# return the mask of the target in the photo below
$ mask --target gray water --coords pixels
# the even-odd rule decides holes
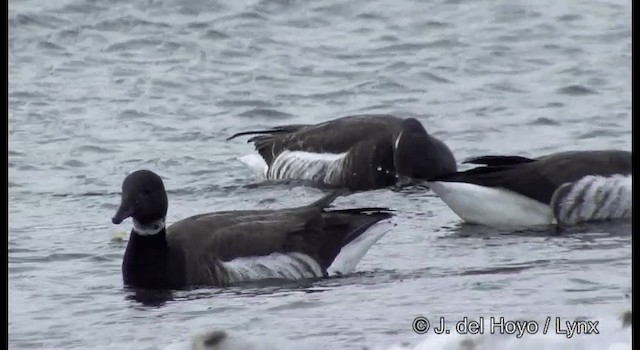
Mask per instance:
[[[547,316],[600,318],[614,317],[631,306],[631,224],[584,225],[559,235],[548,232],[503,232],[463,224],[433,193],[374,191],[337,199],[338,207],[385,205],[398,211],[397,227],[374,245],[351,276],[307,283],[176,292],[170,300],[149,305],[122,288],[120,265],[126,241],[116,239],[118,232],[128,232],[130,221],[116,227],[109,222],[118,204],[121,181],[131,171],[146,167],[162,175],[169,190],[169,222],[198,213],[228,209],[277,208],[306,204],[323,194],[309,187],[256,186],[252,171],[235,159],[254,150],[243,139],[225,141],[233,132],[290,123],[313,123],[356,113],[391,113],[419,118],[429,131],[447,143],[458,159],[489,153],[536,155],[571,149],[631,148],[631,0],[598,0],[569,1],[357,0],[300,1],[290,0],[148,0],[144,1],[70,0],[62,1],[10,0],[9,5],[9,248],[9,348],[104,349],[160,349],[202,330],[221,329],[259,339],[281,339],[335,349],[385,348],[397,344],[416,344],[433,335],[416,335],[410,328],[414,317],[457,319],[496,316],[541,321]]]

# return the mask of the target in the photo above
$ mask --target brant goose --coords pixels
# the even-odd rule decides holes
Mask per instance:
[[[128,217],[132,218],[133,226],[123,259],[122,270],[124,284],[133,287],[167,289],[179,289],[206,285],[213,286],[227,286],[238,282],[270,278],[289,279],[315,278],[348,273],[353,270],[369,248],[393,227],[391,210],[384,208],[330,209],[326,208],[341,194],[335,191],[307,206],[276,210],[253,210],[216,212],[191,216],[165,228],[165,219],[168,207],[167,194],[161,177],[149,170],[138,170],[127,176],[122,183],[121,204],[112,219],[113,224],[119,224]]]
[[[258,134],[247,141],[254,143],[259,155],[252,154],[239,158],[242,162],[255,169],[260,176],[268,180],[305,180],[322,185],[360,191],[382,188],[416,179],[423,180],[447,173],[456,171],[457,167],[455,159],[451,151],[443,142],[428,134],[422,124],[415,118],[404,119],[389,115],[357,115],[344,117],[313,125],[292,125],[278,126],[268,130],[240,132],[227,139],[230,140],[239,136]]]
[[[495,226],[530,226],[554,224],[571,225],[580,222],[611,219],[629,218],[631,214],[632,154],[626,151],[610,150],[598,151],[573,151],[551,154],[534,159],[517,156],[484,156],[468,160],[463,163],[485,165],[468,170],[445,175],[429,180],[427,184],[454,212],[467,222]]]

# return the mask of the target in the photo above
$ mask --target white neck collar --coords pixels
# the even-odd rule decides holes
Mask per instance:
[[[165,218],[163,218],[152,222],[148,224],[142,224],[133,218],[133,229],[138,235],[143,236],[151,236],[156,234],[162,231],[165,227]]]

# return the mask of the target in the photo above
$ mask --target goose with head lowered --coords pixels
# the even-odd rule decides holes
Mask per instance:
[[[632,156],[630,152],[618,150],[594,150],[592,151],[569,151],[550,154],[536,158],[516,156],[482,156],[465,161],[465,163],[484,165],[472,169],[440,176],[430,180],[427,184],[457,215],[467,222],[492,226],[533,226],[554,224],[571,225],[582,222],[612,219],[631,218]]]
[[[160,176],[149,170],[139,170],[127,175],[122,184],[121,204],[112,219],[113,224],[119,224],[131,216],[133,225],[122,263],[122,274],[125,286],[158,289],[182,289],[203,286],[227,286],[242,282],[264,279],[287,279],[292,280],[345,274],[351,272],[369,248],[393,227],[392,212],[385,208],[367,208],[333,209],[328,208],[340,192],[333,192],[308,205],[295,208],[264,210],[224,211],[197,215],[178,221],[167,227],[165,221],[168,205],[168,200],[163,181]]]
[[[454,156],[445,143],[428,133],[422,124],[415,118],[401,118],[390,115],[353,115],[311,125],[285,125],[266,130],[241,132],[231,136],[228,140],[241,136],[257,134],[247,141],[253,143],[259,155],[249,154],[238,159],[258,172],[259,176],[267,180],[302,180],[330,187],[346,188],[355,191],[362,191],[383,188],[401,183],[411,183],[414,178],[422,180],[456,171],[457,165]]]

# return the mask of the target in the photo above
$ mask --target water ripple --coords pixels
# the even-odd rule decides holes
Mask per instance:
[[[586,95],[597,94],[597,92],[587,87],[579,85],[570,85],[559,89],[557,91],[559,94],[575,96]]]

